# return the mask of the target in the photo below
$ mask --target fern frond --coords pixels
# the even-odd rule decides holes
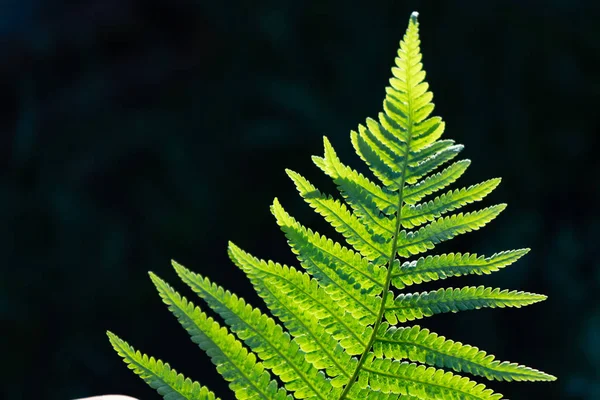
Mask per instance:
[[[462,160],[456,162],[440,172],[430,176],[423,180],[413,185],[407,185],[404,190],[404,202],[407,204],[414,204],[426,196],[436,192],[451,184],[463,175],[471,162],[470,160]]]
[[[415,164],[409,162],[405,172],[404,179],[407,184],[413,184],[419,181],[423,177],[430,173],[442,165],[456,157],[460,151],[462,151],[464,147],[463,145],[453,145],[435,153],[422,161]]]
[[[448,149],[455,144],[454,140],[447,139],[445,140],[440,140],[436,141],[425,147],[417,151],[411,150],[409,153],[409,165],[417,165],[440,152]]]
[[[107,334],[110,342],[115,350],[123,359],[126,364],[152,388],[156,390],[165,400],[219,400],[208,388],[201,386],[198,382],[192,381],[170,367],[169,364],[148,356],[137,351],[131,346],[112,332],[108,331]]]
[[[249,353],[243,345],[230,334],[226,328],[222,327],[211,318],[206,316],[201,310],[176,292],[167,284],[154,274],[150,273],[151,278],[164,302],[191,336],[192,341],[196,344],[210,356],[212,362],[217,366],[217,370],[226,380],[230,382],[229,386],[235,393],[238,399],[243,400],[258,397],[275,400],[292,399],[284,389],[280,388],[265,369],[263,363],[257,362],[254,353]]]
[[[390,168],[388,164],[384,161],[378,152],[365,140],[363,136],[354,131],[351,131],[351,141],[357,153],[360,157],[370,168],[376,177],[385,185],[388,190],[394,191],[399,189],[399,183],[402,177],[402,172],[395,169]]]
[[[339,273],[338,274],[352,284],[356,283],[364,291],[378,295],[384,286],[387,271],[386,267],[376,266],[360,255],[332,240],[318,234],[302,226],[292,217],[285,211],[277,199],[275,199],[271,208],[272,212],[282,229],[288,226],[295,229],[301,237],[297,242],[288,237],[292,245],[296,243],[301,243],[306,244],[308,253],[318,253],[320,257]],[[289,233],[288,228],[284,232]]]
[[[451,368],[458,372],[466,372],[491,379],[510,381],[552,381],[557,379],[550,375],[531,368],[513,363],[497,361],[493,355],[489,355],[475,347],[450,340],[431,332],[427,329],[422,329],[418,326],[406,327],[390,327],[382,325],[377,335],[373,348],[373,352],[378,358],[386,357],[400,360],[407,359],[414,362],[418,362],[442,368]]]
[[[265,301],[271,312],[281,320],[302,349],[306,354],[306,360],[319,369],[325,369],[327,374],[334,379],[331,382],[334,387],[340,387],[347,383],[351,375],[350,371],[355,369],[356,359],[351,358],[341,345],[319,322],[315,320],[305,307],[294,302],[290,302],[287,296],[282,294],[267,282],[274,271],[289,271],[289,268],[275,263],[262,261],[243,251],[232,243],[229,243],[229,254],[232,261],[248,275],[257,292]]]
[[[415,261],[407,262],[401,264],[397,261],[394,265],[392,273],[392,283],[396,288],[401,289],[414,284],[469,274],[475,274],[479,275],[492,273],[513,263],[529,252],[529,249],[514,250],[499,252],[487,258],[481,255],[465,253],[452,253],[433,256],[422,257]]]
[[[375,278],[372,266],[357,254],[348,256],[350,250],[344,251],[339,247],[330,246],[330,242],[319,238],[316,234],[312,234],[287,213],[276,201],[272,209],[278,223],[285,234],[292,249],[307,272],[318,280],[320,285],[339,305],[347,310],[357,319],[366,324],[374,323],[377,313],[377,307],[381,300],[380,295],[383,285],[373,281],[384,278]],[[357,272],[358,270],[364,271],[364,278]],[[385,274],[384,270],[377,275]]]
[[[313,162],[339,185],[345,188],[344,183],[355,185],[365,192],[368,196],[376,205],[378,209],[387,214],[392,214],[396,211],[397,205],[397,194],[382,188],[365,177],[360,173],[345,165],[340,161],[333,147],[327,138],[328,137],[324,137],[325,158],[314,156],[312,158]]]
[[[286,389],[293,392],[296,398],[303,398],[327,400],[335,396],[329,383],[325,378],[323,374],[306,361],[296,342],[290,339],[289,334],[271,318],[252,307],[240,298],[198,274],[193,273],[174,261],[173,266],[181,279],[196,293],[205,300],[210,307],[221,316],[230,329],[256,353],[265,367],[272,370],[285,384]]]
[[[476,212],[456,214],[448,217],[440,218],[414,232],[401,231],[399,235],[399,244],[397,248],[397,252],[400,256],[405,257],[418,254],[434,248],[436,244],[450,239],[458,235],[479,229],[491,221],[502,211],[506,208],[506,204],[498,204]]]
[[[402,163],[406,155],[406,143],[403,143],[404,146],[398,146],[398,142],[381,142],[375,133],[378,127],[382,138],[384,130],[380,125],[375,122],[372,122],[370,127],[374,132],[373,132],[362,125],[359,125],[358,130],[359,134],[358,137],[365,142],[372,152],[376,153],[390,170],[396,173],[400,173],[399,167]]]
[[[387,260],[391,247],[391,236],[385,237],[371,235],[362,222],[351,213],[344,204],[328,196],[324,195],[306,179],[294,171],[285,170],[295,184],[300,194],[311,207],[312,207],[320,214],[341,234],[346,238],[347,242],[351,245],[365,257],[376,265],[383,265]]]
[[[321,288],[316,280],[310,278],[308,274],[298,271],[291,267],[283,266],[270,262],[259,261],[255,259],[251,264],[244,265],[245,270],[248,274],[252,273],[261,276],[262,284],[271,292],[275,292],[281,301],[285,301],[288,306],[297,308],[303,314],[303,318],[308,318],[320,324],[350,355],[361,354],[366,346],[368,338],[372,329],[368,328],[357,320],[348,312],[339,306],[336,301],[329,296],[326,291]],[[253,268],[252,272],[248,268]]]
[[[383,392],[414,396],[420,399],[435,400],[441,399],[448,400],[497,400],[502,398],[501,394],[494,393],[492,390],[465,377],[441,370],[412,363],[395,361],[388,359],[376,358],[372,355],[367,359],[359,376],[358,385],[364,388],[368,385],[371,389]]]
[[[365,190],[354,182],[344,178],[339,178],[336,182],[341,193],[345,200],[352,208],[356,217],[364,224],[366,228],[372,235],[374,240],[385,241],[385,238],[392,238],[395,234],[394,219],[385,214],[384,210],[379,209],[375,200],[370,193]]]
[[[264,313],[224,288],[174,262],[177,275],[214,310],[229,328],[221,326],[151,272],[151,277],[163,300],[200,347],[206,351],[239,399],[396,400],[448,399],[497,400],[503,396],[457,373],[467,373],[493,380],[514,381],[551,381],[553,376],[519,364],[499,361],[478,348],[447,339],[418,326],[390,326],[438,314],[483,308],[519,307],[545,300],[545,296],[521,291],[483,287],[444,288],[428,292],[394,293],[412,285],[470,274],[486,275],[512,264],[527,253],[528,249],[505,251],[488,257],[467,253],[452,253],[411,258],[461,234],[477,230],[495,219],[507,205],[500,204],[465,213],[455,213],[462,207],[485,198],[500,184],[500,178],[436,194],[459,179],[470,165],[470,160],[454,160],[464,147],[451,140],[440,140],[446,125],[440,117],[431,115],[435,107],[423,68],[416,12],[412,16],[399,48],[379,118],[369,118],[349,135],[355,151],[375,177],[370,178],[342,163],[328,139],[324,137],[324,156],[312,158],[314,164],[335,182],[342,199],[320,192],[306,177],[286,169],[302,198],[332,226],[345,245],[314,231],[289,215],[276,197],[270,209],[299,262],[300,269],[256,258],[230,242],[228,256],[246,275],[271,314]],[[213,393],[171,370],[168,365],[138,353],[110,333],[114,347],[138,374],[169,399],[214,399]],[[271,374],[283,382],[281,389]]]
[[[407,143],[398,139],[378,122],[371,118],[366,118],[366,124],[367,128],[362,127],[370,142],[377,143],[378,146],[382,147],[383,151],[390,153],[391,163],[390,168],[397,169],[398,165],[405,156],[407,148]],[[360,125],[358,130],[361,130]]]
[[[431,117],[415,126],[412,142],[412,150],[417,152],[438,140],[445,130],[445,122],[439,117]],[[429,106],[433,109],[433,103]]]
[[[392,214],[398,200],[396,194],[372,182],[359,173],[341,163],[328,139],[324,137],[325,158],[313,156],[313,162],[328,175],[333,179],[345,200],[352,208],[355,214],[372,234],[383,238],[390,237],[395,234],[394,223],[386,214]]]
[[[438,217],[448,212],[452,211],[470,203],[481,200],[495,189],[500,182],[499,178],[486,181],[482,183],[465,188],[452,190],[428,202],[415,205],[405,205],[402,212],[403,217],[401,223],[404,228],[412,228],[433,220]]]
[[[401,294],[394,299],[389,301],[385,308],[385,316],[389,323],[396,324],[398,320],[404,322],[431,316],[436,314],[486,308],[520,307],[530,305],[545,300],[546,296],[527,292],[503,290],[481,286],[476,287],[450,288],[421,293]]]

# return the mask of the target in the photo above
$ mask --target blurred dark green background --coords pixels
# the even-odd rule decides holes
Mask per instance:
[[[349,131],[379,111],[396,49],[412,10],[420,11],[422,51],[438,114],[447,121],[446,136],[466,145],[463,155],[474,162],[460,182],[462,187],[501,175],[504,183],[484,204],[508,202],[509,208],[487,228],[449,242],[435,251],[469,251],[487,254],[511,248],[532,247],[531,253],[512,267],[493,275],[445,281],[450,285],[485,284],[548,294],[548,301],[523,309],[497,309],[442,316],[420,322],[439,333],[483,348],[503,359],[523,363],[559,376],[555,384],[490,382],[489,386],[513,399],[600,399],[600,253],[598,97],[600,93],[600,8],[597,1],[313,1],[219,1],[97,0],[79,1],[5,0],[0,3],[0,84],[4,107],[0,107],[0,212],[2,269],[0,279],[1,372],[0,397],[8,399],[64,399],[119,392],[146,399],[159,397],[124,366],[107,341],[105,330],[110,329],[141,350],[168,361],[179,370],[213,388],[224,399],[232,398],[206,356],[192,342],[161,302],[145,272],[152,270],[190,296],[170,267],[171,258],[233,290],[261,307],[244,275],[226,258],[227,239],[260,257],[296,264],[267,207],[275,196],[302,222],[328,234],[331,229],[299,199],[283,168],[293,168],[330,193],[335,188],[311,162],[310,155],[322,153],[322,135],[328,135],[344,162],[363,168],[350,146]]]

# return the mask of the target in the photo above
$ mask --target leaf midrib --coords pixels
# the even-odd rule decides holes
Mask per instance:
[[[405,149],[405,153],[403,158],[404,162],[400,178],[398,197],[396,224],[394,237],[391,252],[388,263],[388,268],[383,292],[381,298],[381,303],[369,342],[360,358],[355,370],[339,399],[344,400],[357,379],[359,373],[366,359],[372,348],[377,336],[377,332],[382,322],[387,298],[392,278],[392,268],[395,258],[397,250],[399,234],[402,224],[402,210],[404,202],[404,188],[406,180],[405,178],[408,167],[408,155],[411,148],[411,144],[413,123],[413,114],[410,89],[410,73],[407,68],[406,91],[408,101],[407,102],[408,109],[407,140]]]

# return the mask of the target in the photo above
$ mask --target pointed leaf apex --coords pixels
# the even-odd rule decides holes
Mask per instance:
[[[165,283],[159,276],[154,273],[150,271],[149,270],[149,275],[151,280],[156,287],[157,287],[157,289],[159,284],[163,284]]]
[[[415,11],[411,13],[411,17],[410,18],[411,22],[416,23],[414,24],[418,23],[419,12]]]

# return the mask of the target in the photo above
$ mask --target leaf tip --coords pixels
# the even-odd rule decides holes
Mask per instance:
[[[156,287],[158,290],[159,288],[159,286],[164,283],[160,277],[151,271],[148,272],[151,280]]]
[[[296,172],[286,167],[285,172],[290,179],[296,183],[296,181],[299,176],[300,175]]]
[[[418,23],[418,21],[419,13],[417,11],[413,11],[411,14],[410,19],[412,23]]]

